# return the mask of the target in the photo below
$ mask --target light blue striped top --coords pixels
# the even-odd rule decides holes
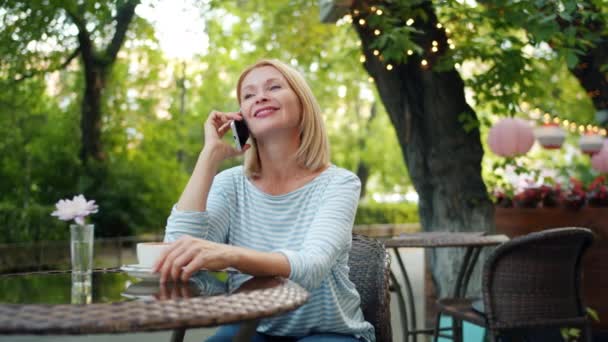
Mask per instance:
[[[360,306],[360,297],[353,284],[348,277],[349,269],[347,263],[352,239],[351,234],[361,186],[358,177],[351,172],[332,165],[309,183],[284,195],[269,195],[256,188],[244,174],[242,165],[224,171],[215,176],[208,198],[207,212],[190,212],[173,209],[167,223],[165,241],[172,241],[185,234],[217,242],[221,242],[267,252],[280,252],[286,256],[291,266],[290,278],[308,290],[311,294],[309,301],[297,310],[281,316],[263,320],[258,327],[259,332],[280,336],[302,336],[318,333],[336,333],[353,335],[375,342],[373,326],[364,320]]]

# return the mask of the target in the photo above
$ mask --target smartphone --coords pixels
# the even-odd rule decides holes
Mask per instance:
[[[234,141],[235,141],[235,147],[240,151],[242,150],[248,139],[250,134],[246,123],[244,119],[240,120],[233,120],[230,124]]]

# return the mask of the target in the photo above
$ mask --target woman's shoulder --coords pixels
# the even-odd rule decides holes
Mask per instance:
[[[232,186],[243,179],[244,175],[243,165],[238,165],[221,171],[216,175],[214,179],[214,183],[219,185],[223,187],[228,187]]]
[[[349,170],[331,164],[327,170],[323,173],[326,173],[331,184],[352,184],[358,186],[360,186],[361,183],[359,178],[356,174]]]

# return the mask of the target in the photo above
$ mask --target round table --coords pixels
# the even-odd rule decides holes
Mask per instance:
[[[392,248],[396,256],[400,270],[403,276],[408,298],[407,305],[400,288],[399,283],[395,275],[391,271],[391,277],[396,286],[397,295],[399,300],[400,311],[404,317],[404,340],[408,341],[411,334],[413,342],[417,341],[417,334],[432,334],[434,329],[417,329],[416,316],[416,312],[411,284],[407,271],[398,249],[401,248],[435,248],[458,247],[465,247],[466,251],[457,278],[453,291],[453,297],[460,298],[465,296],[468,283],[482,248],[489,246],[495,246],[510,240],[506,235],[486,235],[485,232],[419,232],[421,233],[402,234],[396,237],[383,239],[386,248]],[[406,306],[410,308],[410,314],[408,318]]]
[[[288,312],[297,308],[305,303],[309,295],[307,291],[295,283],[281,278],[259,278],[228,272],[200,272],[189,282],[162,286],[157,282],[142,282],[117,269],[97,269],[92,274],[91,293],[83,296],[71,281],[71,273],[67,271],[25,273],[0,275],[0,334],[25,334],[48,335],[80,334],[122,333],[167,330],[175,330],[172,340],[182,341],[185,329],[214,326],[239,322],[250,322],[246,325],[248,333],[253,333],[260,319]],[[84,299],[91,304],[73,304]]]

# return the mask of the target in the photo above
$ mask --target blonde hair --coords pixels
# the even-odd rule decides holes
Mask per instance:
[[[300,121],[300,145],[296,154],[296,160],[299,166],[303,167],[312,171],[317,171],[329,165],[329,144],[320,108],[310,88],[301,74],[296,70],[284,63],[273,59],[264,59],[257,62],[243,71],[239,78],[237,85],[237,98],[240,106],[241,100],[241,86],[244,79],[248,73],[257,68],[265,66],[269,66],[273,67],[283,75],[301,103],[302,109],[302,115]],[[255,138],[251,137],[250,140],[251,148],[245,152],[244,166],[245,170],[245,174],[249,177],[259,177],[262,167],[257,148]]]

